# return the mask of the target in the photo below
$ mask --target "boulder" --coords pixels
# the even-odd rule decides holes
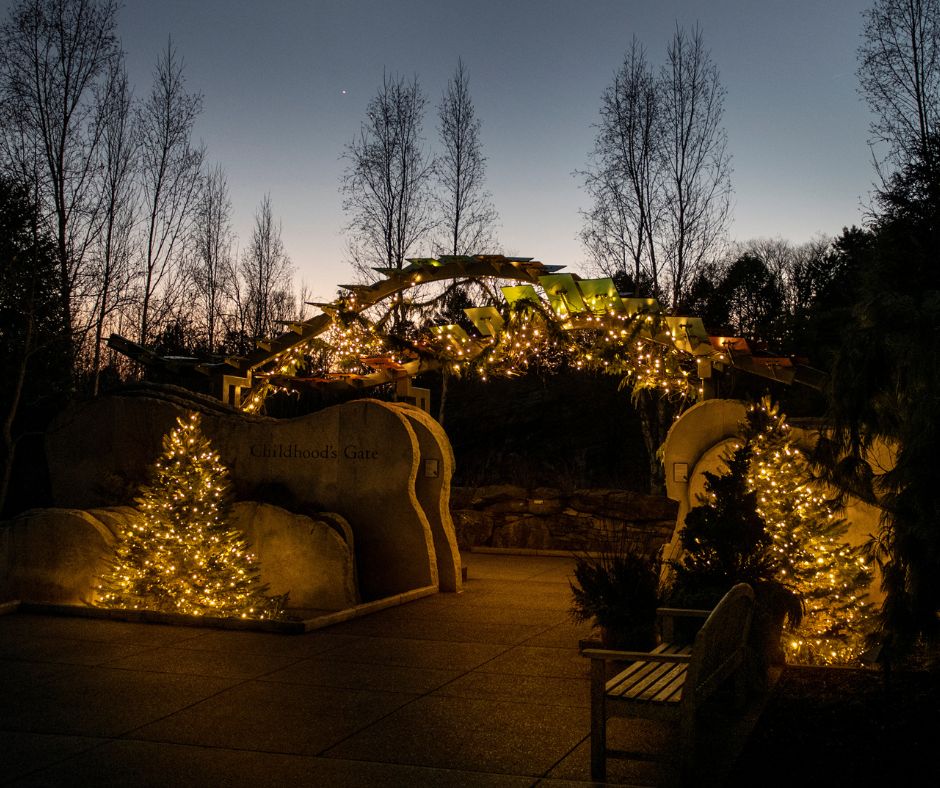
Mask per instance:
[[[0,527],[0,599],[71,604],[91,604],[100,574],[106,570],[120,531],[141,515],[132,507],[111,507],[86,511],[71,509],[32,509]],[[235,503],[232,524],[243,532],[261,566],[261,578],[275,595],[290,592],[288,607],[310,610],[342,610],[359,603],[355,578],[351,530],[338,515],[328,514],[321,520],[295,514],[275,506],[253,502]]]
[[[270,504],[251,502],[239,502],[234,505],[233,524],[244,533],[261,568],[261,580],[269,585],[269,593],[276,595],[289,593],[288,608],[326,610],[343,610],[359,603],[354,572],[353,545],[343,538],[330,522],[292,513]]]
[[[93,599],[98,577],[106,568],[116,540],[112,531],[90,512],[72,509],[38,509],[27,511],[0,527],[0,599],[69,604],[89,604]]]
[[[488,507],[499,502],[522,499],[526,498],[526,491],[524,488],[512,485],[491,485],[480,487],[475,489],[474,494],[471,500],[471,505],[478,508]]]

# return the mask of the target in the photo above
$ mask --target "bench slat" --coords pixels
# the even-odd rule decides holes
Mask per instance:
[[[676,668],[680,669],[683,673],[687,670],[687,666],[679,665],[650,663],[648,670],[643,671],[642,677],[631,683],[628,687],[624,687],[622,693],[632,698],[644,699],[660,682],[665,676],[672,675]]]
[[[654,660],[645,661],[641,660],[633,663],[606,683],[605,690],[608,695],[640,697],[653,682],[658,682],[666,675],[675,676],[684,675],[687,669],[687,663],[663,662],[658,662]],[[656,648],[659,655],[667,654],[671,656],[689,654],[691,649],[687,646],[678,646],[671,644],[662,644]]]
[[[687,666],[675,666],[661,677],[658,681],[641,694],[637,699],[653,703],[663,703],[678,702],[681,698],[681,692],[687,676]]]
[[[677,703],[681,698],[681,691],[686,679],[687,671],[687,665],[658,665],[644,676],[644,680],[619,687],[614,691],[607,693],[609,697],[637,703]]]

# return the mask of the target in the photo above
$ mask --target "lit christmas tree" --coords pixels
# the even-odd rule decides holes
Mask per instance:
[[[864,650],[864,640],[874,623],[871,607],[863,598],[873,576],[859,548],[850,546],[843,539],[848,523],[836,516],[832,506],[813,477],[808,460],[796,445],[784,416],[768,398],[748,408],[743,438],[751,453],[748,469],[748,488],[757,494],[757,511],[765,522],[778,579],[800,594],[806,609],[798,630],[787,635],[787,657],[792,662],[832,664],[849,662]]]
[[[141,516],[123,529],[109,571],[102,577],[96,604],[103,607],[141,609],[196,615],[250,618],[277,618],[282,599],[265,597],[266,586],[261,584],[259,565],[249,551],[244,535],[228,524],[231,507],[229,473],[200,430],[200,415],[194,412],[187,418],[178,418],[178,427],[163,437],[163,454],[153,467],[151,485],[143,487],[137,501]]]

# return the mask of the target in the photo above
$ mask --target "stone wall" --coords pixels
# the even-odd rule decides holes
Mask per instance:
[[[549,488],[526,489],[509,485],[473,488],[453,488],[451,492],[451,511],[460,548],[485,547],[570,551],[597,551],[618,544],[622,534],[626,548],[642,552],[654,552],[669,541],[675,527],[677,504],[667,498],[628,491],[604,489],[578,490],[568,493]]]
[[[364,602],[432,586],[459,592],[461,569],[444,497],[444,485],[452,472],[451,451],[444,431],[430,427],[414,409],[364,398],[294,419],[277,420],[220,409],[202,411],[201,428],[229,471],[237,500],[294,503],[298,512],[336,511],[353,529],[359,590]],[[53,504],[60,508],[85,509],[127,503],[161,451],[162,438],[187,411],[199,405],[163,395],[161,389],[120,393],[74,405],[58,417],[46,433],[46,449]]]
[[[0,525],[0,599],[82,605],[93,603],[100,577],[107,569],[119,532],[141,516],[132,507],[110,507],[86,510],[55,508],[30,510]],[[289,593],[288,608],[304,614],[349,609],[360,602],[356,587],[351,528],[335,513],[321,513],[316,519],[292,513],[275,506],[253,502],[238,502],[233,505],[232,525],[242,530],[261,568],[261,582],[268,584],[271,595]]]

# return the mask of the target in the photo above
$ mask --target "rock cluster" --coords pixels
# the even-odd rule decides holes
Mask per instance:
[[[669,542],[676,524],[677,503],[666,498],[623,490],[589,489],[564,492],[551,488],[526,489],[509,484],[474,488],[451,488],[451,513],[461,548],[486,547],[570,551],[597,551],[621,545],[630,550],[652,552]]]

